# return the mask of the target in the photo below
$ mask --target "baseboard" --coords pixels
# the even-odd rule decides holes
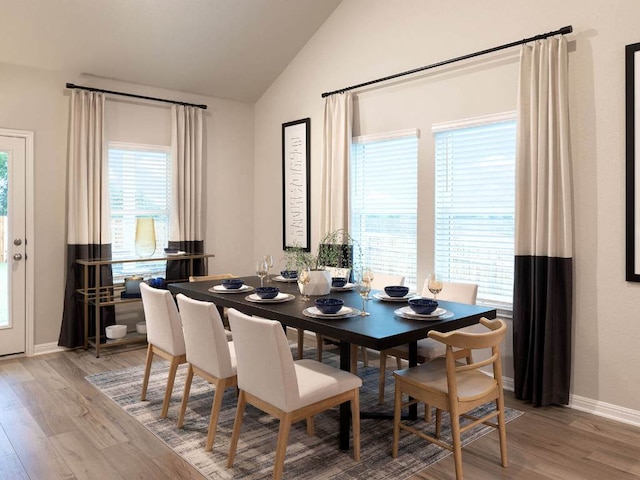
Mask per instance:
[[[50,343],[34,345],[33,356],[46,354],[66,351],[69,350],[68,348],[59,346],[55,341]]]
[[[634,410],[627,408],[575,395],[570,395],[570,400],[569,407],[581,411],[610,419],[634,426],[640,426],[640,411]]]
[[[571,394],[568,407],[580,411],[606,418],[626,424],[636,426],[640,426],[640,411],[634,410],[619,406],[599,401],[576,395]],[[510,391],[514,391],[514,382],[512,378],[503,377],[503,389]]]

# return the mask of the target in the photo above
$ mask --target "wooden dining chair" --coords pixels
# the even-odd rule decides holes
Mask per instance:
[[[396,285],[404,285],[404,281],[405,277],[403,275],[383,274],[374,272],[374,278],[371,284],[372,290],[378,290],[383,291],[385,286]],[[316,333],[316,340],[317,360],[322,361],[324,342],[325,344],[325,337]],[[356,374],[357,368],[358,345],[351,344],[351,372]],[[368,367],[368,357],[367,350],[363,345],[360,349],[362,356],[363,365]],[[336,341],[335,340],[328,338],[330,340]]]
[[[499,431],[501,463],[504,468],[508,466],[500,345],[506,335],[507,327],[505,321],[482,318],[479,322],[486,328],[484,333],[471,333],[456,331],[445,333],[430,331],[428,337],[445,345],[445,357],[414,367],[394,372],[395,383],[394,421],[392,455],[395,459],[398,455],[400,429],[405,430],[442,447],[453,451],[457,480],[463,480],[461,434],[481,424],[492,426]],[[417,402],[423,402],[436,407],[436,423],[435,436],[429,435],[415,426],[402,423],[401,409]],[[451,444],[444,442],[441,437],[442,411],[449,412],[451,427]],[[471,357],[470,352],[474,350],[491,348],[491,356],[485,360],[469,363],[463,363],[458,360]],[[468,414],[476,408],[494,401],[496,409],[479,418]],[[492,376],[479,368],[492,365]],[[471,421],[463,426],[460,425],[460,416]],[[403,394],[410,396],[407,402],[402,401]],[[489,421],[497,417],[497,424]]]
[[[140,288],[144,314],[147,327],[147,340],[148,344],[141,396],[142,401],[146,400],[146,396],[149,378],[154,355],[159,356],[170,362],[168,379],[160,417],[166,418],[172,393],[178,365],[186,362],[186,352],[180,315],[172,295],[168,290],[153,288],[142,282]]]
[[[473,283],[443,282],[443,287],[438,297],[439,299],[449,301],[468,304],[476,304],[478,285]],[[384,404],[385,400],[385,388],[386,366],[387,356],[395,356],[398,369],[402,368],[401,359],[409,360],[408,345],[406,344],[386,350],[380,351],[379,392],[379,396],[378,400],[379,404]],[[417,342],[417,346],[418,364],[426,363],[445,354],[445,346],[441,343],[425,337]],[[424,284],[422,296],[428,298],[434,298],[428,288],[428,279]],[[427,405],[425,408],[425,419],[430,422],[431,416],[431,410]]]
[[[205,451],[210,451],[213,447],[219,415],[225,390],[237,385],[237,369],[234,344],[228,341],[220,316],[214,303],[195,300],[179,293],[176,297],[182,321],[186,351],[186,358],[188,367],[183,396],[177,424],[178,428],[182,428],[189,397],[193,376],[197,375],[214,385],[215,391],[208,429]]]
[[[292,424],[305,419],[309,436],[314,434],[314,415],[348,401],[351,405],[353,444],[353,456],[356,461],[360,461],[360,429],[359,390],[363,381],[353,374],[310,359],[294,360],[282,326],[279,322],[250,316],[231,308],[228,312],[236,349],[239,396],[228,460],[228,468],[233,465],[246,403],[280,419],[273,474],[273,479],[277,480],[282,477],[289,434]]]

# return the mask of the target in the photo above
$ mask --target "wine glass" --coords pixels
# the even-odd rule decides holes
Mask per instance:
[[[442,281],[439,275],[435,273],[431,273],[428,278],[428,289],[434,296],[434,300],[437,300],[437,294],[441,292],[443,285]]]
[[[264,255],[264,260],[267,265],[267,269],[266,282],[270,284],[269,273],[270,269],[273,268],[274,264],[274,259],[272,255]]]
[[[371,290],[371,282],[364,276],[357,282],[356,286],[356,290],[361,297],[363,302],[363,306],[362,310],[360,314],[362,316],[367,316],[371,314],[366,311],[366,303],[369,298],[369,294]]]
[[[267,263],[263,260],[260,260],[256,261],[256,273],[260,280],[261,287],[262,287],[264,282],[263,281],[268,271],[268,267]]]
[[[311,277],[309,267],[302,267],[298,272],[298,283],[301,287],[300,288],[302,294],[301,298],[304,302],[310,299],[306,292],[306,286],[310,283]]]
[[[362,276],[362,280],[368,282],[370,286],[369,291],[371,290],[371,285],[374,279],[374,274],[373,270],[369,267],[364,267],[363,269]],[[372,297],[368,296],[367,300],[370,300],[371,298]]]

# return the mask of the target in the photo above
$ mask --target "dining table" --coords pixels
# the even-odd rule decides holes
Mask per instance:
[[[257,276],[241,277],[244,287],[236,291],[223,289],[219,280],[210,281],[171,283],[167,287],[174,295],[180,293],[197,300],[213,302],[219,309],[234,308],[246,314],[279,321],[283,326],[310,331],[339,341],[340,366],[342,370],[349,371],[351,363],[350,357],[352,344],[379,351],[405,344],[409,345],[409,367],[417,365],[417,341],[427,336],[430,330],[445,332],[479,323],[480,318],[495,319],[497,314],[496,309],[488,306],[474,305],[438,300],[439,306],[447,312],[439,317],[417,318],[405,318],[399,310],[408,305],[406,300],[389,300],[383,292],[371,291],[372,299],[367,301],[367,317],[357,314],[363,309],[362,298],[349,283],[346,288],[334,289],[327,295],[320,297],[316,296],[303,299],[296,282],[277,276],[264,283],[270,286],[277,286],[282,294],[286,294],[286,301],[256,301],[255,288],[262,284]],[[344,317],[323,317],[318,315],[310,316],[310,310],[316,298],[331,297],[342,299],[345,306],[353,310],[352,315]],[[349,449],[350,409],[348,402],[340,406],[340,429],[339,439],[340,449]],[[409,418],[417,418],[417,405],[412,405],[409,410]],[[361,418],[367,418],[366,412],[361,412]]]

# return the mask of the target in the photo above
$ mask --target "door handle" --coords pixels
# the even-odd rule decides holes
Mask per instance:
[[[13,255],[13,259],[16,261],[20,261],[22,259],[22,255],[23,254],[17,253]]]

